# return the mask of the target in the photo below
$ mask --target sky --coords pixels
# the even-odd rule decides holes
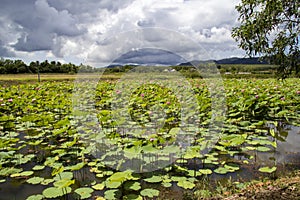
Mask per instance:
[[[66,63],[72,62],[76,64],[85,63],[97,65],[97,63],[109,63],[114,61],[135,63],[141,60],[148,62],[158,62],[167,63],[179,59],[176,61],[199,59],[219,59],[231,57],[244,57],[245,53],[239,49],[237,44],[231,36],[231,28],[238,25],[238,14],[234,8],[241,0],[116,0],[74,0],[70,1],[62,0],[1,0],[0,15],[0,57],[15,59],[21,59],[27,63],[38,60],[54,60]]]

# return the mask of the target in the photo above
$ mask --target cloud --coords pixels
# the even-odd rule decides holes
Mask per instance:
[[[194,48],[183,45],[174,37],[171,43],[169,38],[154,32],[143,32],[142,38],[124,37],[124,41],[116,45],[112,39],[132,30],[148,28],[169,29],[192,40],[199,46],[204,49],[214,58],[220,58],[240,55],[244,53],[238,50],[237,44],[231,37],[231,28],[236,24],[237,14],[234,7],[241,0],[223,0],[221,4],[219,0],[186,0],[115,0],[78,0],[74,1],[56,0],[2,0],[2,6],[0,10],[0,23],[2,27],[1,31],[0,56],[13,54],[23,57],[30,53],[43,52],[35,55],[42,57],[50,54],[62,59],[73,58],[83,61],[112,60],[127,52],[118,52],[118,45],[129,51],[133,48],[142,48],[143,46],[134,47],[132,40],[141,40],[145,48],[164,46],[166,51],[172,50],[176,53],[186,51],[186,55],[190,55]]]
[[[20,36],[17,41],[13,46],[15,50],[31,52],[29,51],[51,50],[53,46],[54,39],[57,37],[62,36],[72,37],[77,36],[83,33],[83,30],[81,30],[77,27],[75,18],[66,10],[59,11],[49,5],[46,0],[28,1],[21,3],[21,5],[16,5],[14,0],[10,3],[7,3],[5,7],[11,10],[11,12],[5,11],[6,17],[8,18],[18,26],[18,32]],[[20,11],[22,7],[24,10]]]

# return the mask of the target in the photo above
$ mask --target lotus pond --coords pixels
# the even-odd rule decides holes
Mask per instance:
[[[192,194],[197,192],[197,185],[205,178],[237,176],[245,171],[258,175],[273,174],[280,168],[282,163],[299,160],[299,148],[293,142],[299,137],[300,117],[300,79],[288,79],[283,82],[273,79],[224,79],[225,100],[225,118],[220,119],[222,122],[221,126],[210,123],[214,113],[210,92],[204,80],[198,79],[189,79],[193,96],[182,100],[172,89],[153,83],[137,86],[127,97],[128,105],[124,107],[119,107],[122,103],[119,96],[127,92],[126,87],[112,80],[100,80],[92,96],[93,115],[84,108],[80,109],[74,108],[74,101],[86,101],[84,105],[90,105],[87,99],[74,98],[74,81],[49,81],[38,83],[10,84],[2,84],[0,91],[0,186],[1,199],[26,199],[30,200],[49,199],[166,199],[165,191],[179,191]],[[183,111],[182,101],[187,101],[188,112]],[[130,120],[121,115],[125,112],[130,116]],[[289,150],[292,155],[281,155]],[[179,84],[177,91],[181,91],[183,87]],[[80,93],[86,92],[84,85]],[[141,131],[134,127],[143,127]],[[287,144],[293,143],[294,148]]]

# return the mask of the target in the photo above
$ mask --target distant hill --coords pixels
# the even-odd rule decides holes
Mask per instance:
[[[260,58],[256,57],[252,58],[239,58],[236,57],[232,58],[228,58],[215,61],[218,64],[267,64],[269,63],[265,61],[261,61]]]
[[[231,58],[227,58],[213,61],[217,64],[269,64],[265,61],[261,61],[260,58],[257,57],[253,58],[240,58],[235,57]],[[190,63],[197,63],[206,62],[204,61],[189,61],[191,62],[187,62],[178,64],[178,66],[189,66],[193,65]]]

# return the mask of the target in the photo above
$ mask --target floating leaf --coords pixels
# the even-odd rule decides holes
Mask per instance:
[[[82,187],[84,188],[77,188],[74,192],[78,194],[78,196],[79,194],[81,199],[86,199],[92,196],[91,194],[94,190],[92,188],[86,187]]]
[[[172,186],[173,185],[169,182],[164,182],[163,181],[162,186],[167,188]]]
[[[63,179],[69,179],[69,180],[73,178],[73,172],[61,172],[61,173],[56,175],[54,178],[55,182],[56,181]]]
[[[75,165],[66,167],[66,169],[73,171],[78,170],[80,170],[83,166],[84,168],[85,163],[81,162],[82,163],[79,163]]]
[[[55,187],[48,187],[50,188],[46,188],[42,193],[46,198],[54,198],[59,197],[65,195],[66,192],[67,194],[71,192],[71,188],[69,187],[63,189],[59,189]]]
[[[24,171],[20,173],[11,174],[11,177],[26,177],[31,175],[35,172],[31,171]]]
[[[4,168],[0,170],[0,176],[7,176],[11,174],[15,174],[21,172],[22,170],[23,169],[13,168]]]
[[[57,175],[58,174],[59,174],[64,171],[64,167],[62,165],[60,166],[59,167],[54,169],[51,174],[53,176]]]
[[[152,198],[159,195],[159,190],[153,189],[145,189],[143,190],[139,193],[143,196],[149,197]]]
[[[106,190],[104,194],[106,199],[109,200],[114,200],[119,198],[120,197],[120,193],[119,190]]]
[[[103,190],[105,186],[103,183],[99,183],[91,187],[94,189],[97,190]]]
[[[45,179],[41,177],[33,177],[29,179],[25,182],[27,182],[31,184],[39,184]]]
[[[140,183],[138,182],[126,182],[124,185],[125,190],[132,190],[136,191],[141,189]]]
[[[257,151],[265,152],[270,151],[270,148],[262,146],[258,146],[260,147],[257,147]]]
[[[277,167],[273,166],[275,167],[269,168],[271,167],[263,167],[258,170],[261,172],[267,173],[271,173],[275,171],[276,171]]]
[[[145,181],[151,183],[157,183],[162,181],[162,178],[159,176],[153,176],[151,177],[146,179],[142,179]]]
[[[50,183],[54,182],[54,179],[45,179],[40,183],[43,185],[48,185]]]
[[[41,170],[42,170],[46,167],[42,165],[37,165],[33,167],[32,170],[36,170],[34,171]]]
[[[226,168],[222,167],[220,167],[216,169],[215,168],[214,172],[220,174],[225,174],[229,172],[230,172],[230,170]]]
[[[107,200],[103,197],[100,196],[96,197],[96,199],[94,200]]]
[[[39,194],[35,195],[32,195],[26,198],[26,200],[41,200],[45,197],[43,195]]]
[[[124,198],[124,200],[143,200],[143,199],[140,195],[132,194],[128,194],[130,195],[126,195]]]
[[[196,186],[195,185],[194,183],[187,180],[180,180],[180,182],[179,180],[177,184],[180,188],[181,187],[185,189],[192,189]]]
[[[207,175],[212,174],[212,170],[208,169],[201,169],[198,171],[202,174]]]
[[[240,169],[239,166],[234,166],[225,164],[224,167],[225,168],[229,170],[231,172],[232,172],[236,171]]]
[[[60,180],[59,180],[55,182],[54,181],[54,186],[60,189],[63,188],[67,187],[75,183],[75,180],[66,179],[62,179]]]

